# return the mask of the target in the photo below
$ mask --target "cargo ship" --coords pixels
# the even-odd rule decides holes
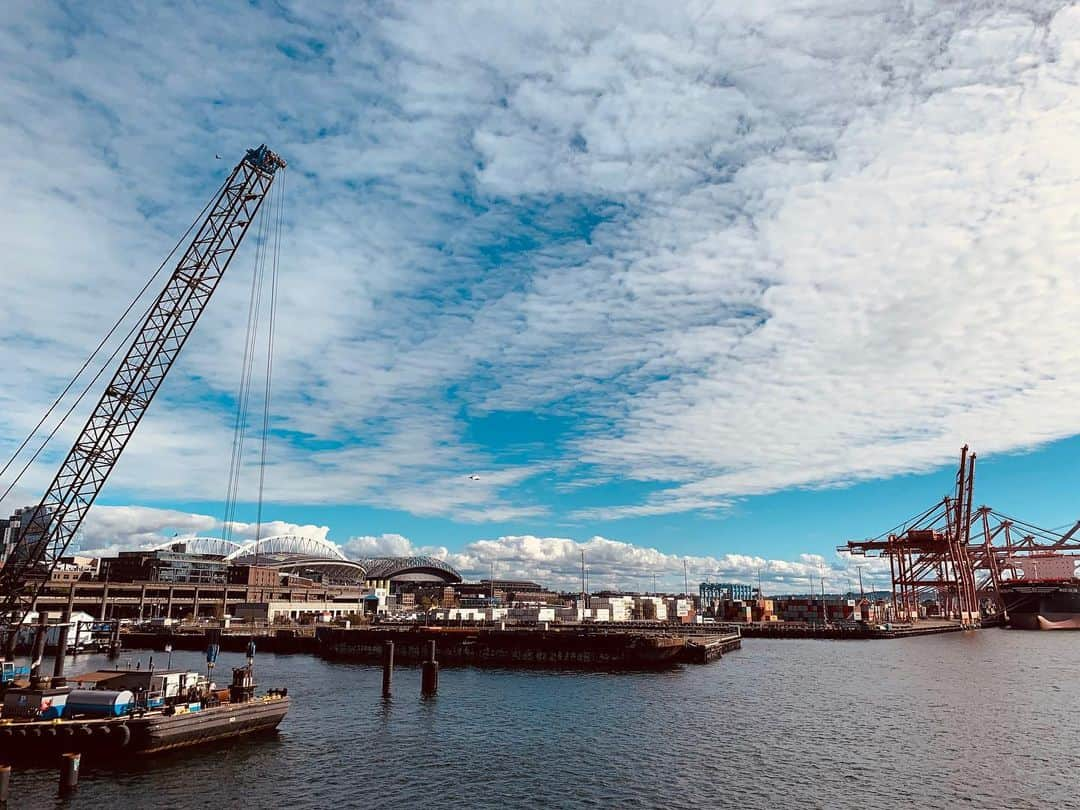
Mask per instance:
[[[999,590],[1007,613],[1009,626],[1020,629],[1043,630],[1056,630],[1063,629],[1080,630],[1080,580],[1075,579],[1069,580],[1013,580],[1002,583]]]
[[[251,664],[233,669],[232,685],[220,690],[202,674],[180,670],[102,670],[72,677],[73,686],[53,686],[41,683],[14,686],[5,690],[0,721],[0,762],[54,763],[64,753],[79,753],[94,761],[119,760],[275,730],[291,706],[287,689],[273,689],[257,697]]]
[[[1037,630],[1080,629],[1080,580],[1075,576],[1076,556],[1050,552],[1011,558],[1009,565],[1016,577],[1000,584],[999,591],[1010,627]]]

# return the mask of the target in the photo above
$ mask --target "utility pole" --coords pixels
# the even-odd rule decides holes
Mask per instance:
[[[581,605],[584,609],[587,598],[585,565],[584,550],[581,550],[581,566],[582,592]]]

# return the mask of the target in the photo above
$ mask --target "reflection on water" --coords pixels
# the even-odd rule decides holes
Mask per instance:
[[[261,655],[256,664],[261,687],[288,685],[294,707],[277,735],[114,766],[84,768],[77,796],[59,804],[54,771],[20,771],[12,775],[12,807],[290,807],[410,806],[437,802],[442,807],[847,807],[1079,807],[1075,773],[1080,707],[1074,685],[1080,659],[1080,634],[995,630],[888,642],[744,641],[744,649],[716,664],[649,674],[443,669],[437,698],[421,701],[418,667],[397,668],[392,699],[382,699],[379,668],[298,656]],[[203,667],[198,653],[174,653],[173,666]],[[73,668],[80,671],[108,665],[98,657],[82,657]],[[242,655],[221,654],[219,673],[242,663]]]

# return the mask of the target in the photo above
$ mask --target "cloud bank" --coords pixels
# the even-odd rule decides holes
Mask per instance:
[[[497,3],[385,4],[348,12],[318,3],[234,7],[212,15],[186,7],[13,5],[1,27],[0,115],[0,237],[9,260],[0,275],[0,364],[15,385],[0,388],[0,449],[11,449],[217,182],[227,167],[212,160],[266,140],[290,160],[287,270],[282,284],[269,499],[282,502],[367,504],[468,521],[539,518],[564,508],[537,480],[646,482],[648,494],[620,503],[582,498],[570,518],[582,520],[717,509],[740,497],[790,488],[824,486],[924,469],[950,460],[963,440],[985,453],[1025,448],[1080,432],[1078,343],[1073,339],[1080,241],[1071,210],[1080,174],[1080,9],[1066,2],[776,2],[747,3],[557,3],[534,9]],[[113,487],[136,498],[221,499],[244,316],[244,283],[234,278],[220,292],[113,478]],[[569,421],[538,458],[514,435],[479,441],[471,428],[487,414],[549,414]],[[499,548],[524,548],[526,538],[501,538]]]
[[[447,561],[471,581],[489,577],[493,569],[497,579],[533,580],[552,588],[575,591],[581,588],[581,556],[584,552],[591,590],[603,589],[684,591],[684,565],[693,592],[701,580],[756,583],[760,580],[767,593],[819,589],[822,576],[830,592],[858,588],[858,566],[862,566],[864,587],[868,590],[889,584],[887,565],[883,560],[802,554],[795,560],[772,559],[756,555],[686,556],[598,536],[582,541],[563,537],[509,536],[473,540],[454,552],[445,547],[419,545],[399,533],[376,536],[355,536],[336,544],[351,559],[387,556],[431,555]],[[220,521],[209,516],[141,507],[101,507],[91,512],[84,532],[82,554],[112,556],[118,551],[153,547],[166,541],[220,532]],[[263,525],[260,537],[289,534],[328,539],[328,528],[273,521]],[[240,542],[254,537],[254,525],[238,523],[233,525],[233,538]]]

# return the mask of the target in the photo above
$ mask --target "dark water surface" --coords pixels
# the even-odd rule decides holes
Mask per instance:
[[[417,668],[399,667],[395,673],[395,697],[384,703],[378,667],[328,662],[311,657],[262,655],[256,663],[261,686],[287,685],[295,702],[277,737],[248,740],[212,750],[193,750],[116,768],[84,767],[76,796],[64,802],[56,798],[57,774],[51,770],[14,772],[11,807],[144,808],[547,807],[706,807],[775,808],[973,807],[986,808],[1080,807],[1080,634],[990,630],[895,641],[853,642],[746,640],[743,649],[712,665],[645,674],[443,669],[438,697],[421,701]],[[175,652],[172,663],[201,666],[201,655]],[[224,680],[241,655],[222,654],[219,668]],[[75,666],[80,672],[105,664],[99,657],[82,657]]]

